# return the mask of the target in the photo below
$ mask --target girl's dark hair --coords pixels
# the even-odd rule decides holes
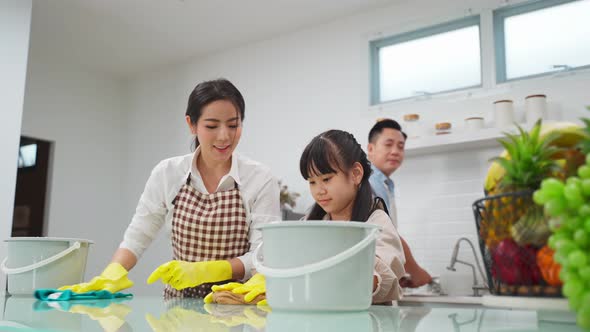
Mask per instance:
[[[346,173],[351,169],[356,162],[360,163],[363,169],[363,176],[353,206],[351,217],[351,221],[365,222],[376,208],[376,204],[372,197],[373,193],[369,180],[372,170],[366,154],[352,134],[341,130],[329,130],[313,138],[311,142],[306,146],[300,160],[300,171],[303,178],[307,180],[313,175],[335,173],[339,170]],[[308,218],[310,220],[320,220],[326,215],[326,211],[324,210],[316,203],[312,208]]]
[[[233,104],[239,114],[240,120],[243,121],[245,117],[245,104],[243,96],[240,92],[231,82],[226,79],[221,78],[215,80],[205,81],[197,85],[189,96],[187,109],[185,114],[190,117],[191,123],[196,124],[201,116],[202,114],[202,109],[207,105],[215,101],[222,100],[227,100]],[[195,136],[194,147],[195,148],[199,146],[198,139]]]

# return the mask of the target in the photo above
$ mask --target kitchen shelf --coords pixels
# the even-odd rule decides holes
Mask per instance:
[[[497,147],[501,147],[500,143],[496,140],[505,137],[504,133],[506,130],[495,128],[485,128],[474,132],[460,131],[442,135],[435,135],[412,138],[408,138],[405,149],[406,156],[412,156],[457,151],[476,148]]]

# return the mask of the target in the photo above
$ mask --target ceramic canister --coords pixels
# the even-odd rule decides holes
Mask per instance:
[[[476,131],[483,128],[484,126],[484,118],[482,117],[470,117],[465,119],[465,126],[466,130],[471,132]]]
[[[530,95],[525,98],[525,106],[526,114],[525,112],[526,120],[527,124],[531,125],[535,123],[539,119],[546,119],[547,113],[546,95],[540,94]]]
[[[514,122],[514,117],[513,100],[499,100],[494,102],[494,120],[496,128],[504,128],[511,127]]]

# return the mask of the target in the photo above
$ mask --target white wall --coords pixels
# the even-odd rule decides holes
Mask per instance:
[[[299,174],[298,163],[301,151],[313,136],[329,128],[340,128],[352,132],[364,147],[369,129],[377,117],[386,116],[400,118],[401,114],[416,112],[422,114],[428,123],[443,120],[453,121],[457,125],[468,115],[483,115],[489,118],[492,100],[507,97],[515,99],[517,111],[521,111],[524,97],[531,93],[546,93],[550,101],[551,114],[562,119],[574,119],[583,114],[582,105],[589,102],[586,93],[589,80],[587,74],[493,87],[492,70],[486,70],[486,88],[470,97],[460,94],[424,101],[406,102],[368,110],[368,40],[383,31],[393,34],[462,17],[470,6],[474,12],[497,6],[500,2],[483,0],[446,2],[422,0],[408,2],[356,15],[270,40],[224,51],[180,65],[166,67],[138,77],[130,85],[128,166],[127,183],[129,191],[126,201],[131,207],[136,203],[151,169],[160,159],[189,151],[189,138],[183,119],[188,94],[197,82],[218,77],[225,77],[233,81],[246,97],[245,127],[239,151],[270,166],[276,175],[294,190],[303,194],[298,210],[308,207],[311,201],[306,184]],[[478,151],[464,151],[409,157],[394,178],[398,186],[398,207],[400,231],[413,248],[418,260],[436,275],[442,273],[450,258],[452,245],[459,236],[476,237],[470,203],[482,195],[482,184],[488,159],[497,153],[497,148]],[[148,253],[149,263],[139,263],[138,272],[146,275],[155,263],[166,259],[169,252],[158,247]],[[484,63],[491,64],[491,40],[488,36],[483,45]],[[466,259],[468,253],[463,248],[460,255]]]
[[[43,55],[35,52],[35,44],[32,38],[22,126],[22,134],[53,142],[52,166],[49,172],[48,227],[46,236],[82,238],[96,241],[91,248],[86,274],[88,278],[98,274],[106,266],[120,241],[120,237],[128,222],[124,202],[123,169],[127,166],[124,153],[126,130],[123,105],[124,83],[99,74],[86,72],[81,69],[54,61],[50,62]]]
[[[24,96],[30,33],[31,11],[32,5],[31,0],[0,0],[0,74],[0,129],[0,153],[2,157],[0,161],[0,229],[0,259],[4,259],[6,252],[4,240],[10,237],[11,231],[16,179],[18,149]],[[0,297],[5,291],[5,275],[0,272]]]
[[[48,236],[79,237],[95,240],[87,270],[88,278],[100,272],[120,242],[151,169],[161,159],[189,152],[191,142],[183,119],[188,95],[197,82],[218,77],[227,77],[235,83],[246,97],[245,131],[238,150],[266,164],[292,189],[302,194],[297,210],[301,211],[311,203],[306,184],[299,174],[298,163],[301,151],[313,136],[331,127],[352,131],[364,147],[368,130],[377,117],[386,116],[397,118],[406,113],[419,112],[427,123],[444,120],[460,123],[467,115],[483,115],[489,118],[492,100],[509,97],[516,101],[517,110],[521,112],[523,97],[531,93],[546,93],[549,97],[552,116],[571,120],[583,114],[582,105],[588,102],[584,87],[588,85],[588,76],[580,75],[493,87],[490,72],[486,73],[486,88],[470,97],[460,94],[427,100],[387,105],[381,109],[368,107],[368,40],[381,31],[395,33],[461,17],[469,4],[477,10],[495,5],[495,1],[484,0],[443,3],[432,0],[420,0],[367,12],[266,41],[228,50],[182,64],[161,68],[134,78],[129,84],[51,60],[35,52],[33,39],[30,59],[23,117],[23,134],[54,141],[53,169],[50,179]],[[488,159],[498,153],[496,148],[409,157],[396,175],[400,232],[410,244],[418,261],[435,274],[441,274],[449,260],[453,243],[460,236],[476,237],[470,204],[479,197]],[[162,288],[144,285],[146,278],[155,267],[172,257],[167,235],[163,231],[131,274],[135,294],[159,294]],[[484,41],[484,52],[490,50],[490,39]],[[487,55],[483,63],[492,63]],[[10,190],[10,203],[15,192]]]

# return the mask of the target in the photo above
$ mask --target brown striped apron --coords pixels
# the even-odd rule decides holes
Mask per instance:
[[[172,236],[173,259],[191,262],[221,260],[227,260],[241,256],[249,251],[249,242],[248,235],[249,227],[246,221],[246,212],[237,183],[233,189],[209,194],[199,192],[190,185],[191,178],[190,173],[186,182],[181,188],[173,201]],[[177,290],[167,284],[164,293],[164,298],[181,297],[186,298],[204,297],[210,292],[213,285],[227,283],[229,280],[203,284],[196,287]]]

